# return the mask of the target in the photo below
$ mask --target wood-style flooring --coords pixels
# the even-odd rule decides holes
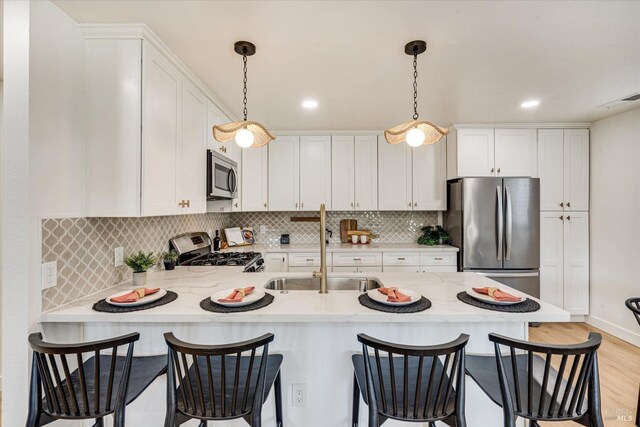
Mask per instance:
[[[640,348],[634,346],[602,331],[583,323],[553,323],[530,329],[530,340],[536,342],[563,344],[580,342],[585,340],[590,332],[600,332],[603,336],[603,342],[599,352],[599,360],[603,414],[606,427],[618,426],[625,427],[634,427],[636,405],[638,401],[638,389],[640,382]],[[563,427],[576,427],[577,423],[568,422],[564,423],[540,423],[544,426]],[[630,418],[625,421],[617,418],[625,415]],[[0,406],[2,396],[0,392]]]
[[[603,341],[598,353],[601,386],[602,408],[605,426],[618,426],[635,427],[635,413],[638,400],[638,392],[640,381],[640,348],[635,346],[593,327],[583,323],[553,323],[543,325],[537,328],[530,328],[530,341],[547,343],[562,344],[576,343],[586,340],[589,332],[597,332],[603,335]],[[579,425],[573,422],[559,423],[540,423],[544,426],[565,427],[574,427]],[[627,419],[619,418],[627,416]]]

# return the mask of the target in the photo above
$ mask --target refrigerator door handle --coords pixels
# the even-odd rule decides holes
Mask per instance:
[[[505,192],[506,214],[506,251],[505,260],[509,261],[511,258],[511,249],[513,226],[513,215],[511,199],[510,187],[507,185],[505,185]]]
[[[497,237],[498,241],[497,250],[497,260],[500,261],[502,260],[503,244],[503,222],[504,224],[503,215],[503,210],[502,191],[501,186],[496,186],[497,200],[497,224],[498,230]]]
[[[473,271],[476,273],[482,276],[487,277],[537,277],[539,276],[539,272],[535,271],[536,272],[513,273],[505,272],[500,273],[490,272],[483,272]]]

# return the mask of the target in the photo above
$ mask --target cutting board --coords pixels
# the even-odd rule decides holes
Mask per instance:
[[[342,243],[347,243],[351,241],[351,239],[348,233],[351,230],[357,230],[357,220],[353,219],[344,219],[340,221],[340,237]]]

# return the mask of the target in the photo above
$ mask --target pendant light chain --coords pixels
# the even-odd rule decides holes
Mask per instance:
[[[247,107],[247,49],[243,47],[243,75],[244,73],[243,83],[244,87],[243,88],[243,104],[244,106],[243,111],[244,117],[244,121],[247,121],[248,112]]]
[[[417,53],[417,48],[418,47],[414,48],[414,58],[413,62],[414,72],[414,81],[413,85],[414,93],[414,111],[413,120],[417,120],[419,116],[417,109],[417,79],[418,75],[417,68],[417,59],[418,51]]]

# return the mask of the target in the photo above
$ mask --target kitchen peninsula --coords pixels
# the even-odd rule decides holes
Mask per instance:
[[[129,286],[120,286],[41,314],[40,321],[48,339],[55,342],[88,341],[136,331],[141,332],[141,340],[136,345],[136,355],[164,354],[167,350],[161,334],[172,330],[178,338],[199,343],[224,343],[244,340],[268,332],[275,333],[275,340],[269,351],[284,354],[282,370],[285,426],[323,427],[346,426],[350,425],[352,382],[351,354],[361,350],[356,340],[357,333],[366,333],[385,340],[410,344],[434,344],[451,340],[464,332],[471,336],[467,349],[467,353],[491,353],[493,349],[487,338],[487,333],[494,332],[526,340],[528,322],[556,322],[569,321],[570,313],[540,301],[541,309],[532,313],[506,313],[481,309],[463,303],[455,297],[459,292],[472,287],[494,285],[492,280],[470,273],[387,273],[365,274],[330,273],[328,277],[374,277],[386,286],[396,286],[417,291],[432,301],[432,307],[425,311],[411,314],[396,314],[374,311],[359,304],[357,291],[331,290],[323,296],[314,290],[285,292],[268,290],[275,298],[273,303],[259,310],[229,314],[220,314],[204,311],[198,306],[201,300],[220,290],[246,285],[263,286],[274,277],[302,277],[302,273],[263,273],[241,274],[242,267],[178,267],[173,271],[160,271],[150,274],[148,286],[172,290],[180,296],[170,304],[146,310],[122,314],[101,313],[91,310],[94,302]],[[127,411],[131,425],[163,425],[165,384],[162,377]],[[501,423],[501,410],[490,403],[473,382],[467,381],[467,418],[469,427],[496,426]],[[305,406],[292,406],[292,384],[306,384]],[[268,402],[264,407],[264,426],[274,425],[273,405]],[[361,410],[361,424],[366,425],[366,411]],[[224,426],[243,426],[241,421]],[[517,295],[523,295],[507,287],[503,288]],[[390,420],[385,425],[399,425]]]

